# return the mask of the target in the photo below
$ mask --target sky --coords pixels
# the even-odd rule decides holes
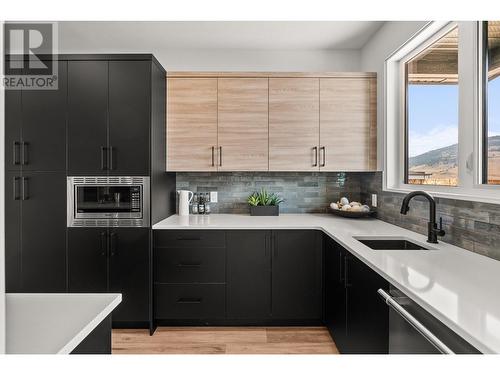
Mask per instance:
[[[410,157],[419,155],[428,151],[458,143],[458,85],[409,85],[408,94],[409,113],[408,114],[409,148],[408,152]],[[500,134],[500,77],[489,82],[488,91],[488,118],[489,136]]]

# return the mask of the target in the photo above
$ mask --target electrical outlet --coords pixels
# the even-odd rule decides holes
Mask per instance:
[[[210,202],[215,203],[219,202],[218,201],[218,192],[216,191],[211,191],[210,194]]]
[[[377,207],[377,194],[372,194],[371,199],[371,203],[372,207]]]

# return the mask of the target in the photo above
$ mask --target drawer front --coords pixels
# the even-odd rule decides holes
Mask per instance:
[[[225,268],[225,248],[163,248],[159,247],[155,248],[154,263],[155,270],[154,277],[155,281],[161,283],[224,283],[226,279]]]
[[[225,284],[215,285],[179,285],[155,284],[155,319],[206,319],[225,318]]]
[[[198,247],[225,247],[225,232],[216,230],[154,230],[154,247],[171,247],[176,248],[187,247],[191,248]]]

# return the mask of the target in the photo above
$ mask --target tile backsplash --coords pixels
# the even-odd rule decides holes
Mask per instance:
[[[495,259],[500,260],[500,206],[495,204],[440,198],[436,197],[437,209],[437,219],[443,217],[443,227],[446,233],[440,240]],[[422,234],[426,234],[429,217],[428,203],[424,198],[416,197],[410,203],[410,210],[407,215],[400,215],[401,204],[405,194],[382,191],[382,172],[361,174],[362,197],[370,202],[372,193],[378,194],[378,202],[377,217],[382,220]],[[415,186],[415,190],[425,190],[424,186]]]
[[[314,213],[325,212],[330,202],[336,201],[343,196],[347,196],[351,200],[360,200],[360,189],[361,185],[360,181],[362,173],[328,173],[306,172],[226,172],[222,173],[200,172],[184,172],[176,174],[177,190],[184,189],[199,192],[218,191],[218,203],[211,204],[212,213],[250,213],[246,199],[251,193],[264,188],[271,192],[277,192],[285,200],[280,206],[280,213]]]

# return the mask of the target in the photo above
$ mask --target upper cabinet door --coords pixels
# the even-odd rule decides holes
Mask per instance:
[[[268,171],[268,78],[219,78],[218,83],[218,121],[219,171]]]
[[[66,171],[66,124],[67,90],[67,61],[58,61],[58,90],[23,90],[22,95],[22,131],[21,160],[23,170],[34,171]]]
[[[319,121],[319,78],[269,78],[269,171],[318,171]]]
[[[149,144],[151,104],[151,61],[109,61],[109,173],[115,175],[149,175]]]
[[[321,171],[363,171],[376,170],[376,78],[321,78],[320,83],[320,151],[319,155]]]
[[[21,90],[5,90],[5,146],[4,150],[5,164],[5,169],[8,171],[19,171],[21,167],[21,137],[22,115],[22,95]]]
[[[68,61],[68,167],[69,175],[77,175],[88,174],[92,175],[107,174],[107,146],[108,98],[108,61]]]
[[[217,78],[168,78],[167,83],[167,171],[216,171],[218,163],[217,132]]]

